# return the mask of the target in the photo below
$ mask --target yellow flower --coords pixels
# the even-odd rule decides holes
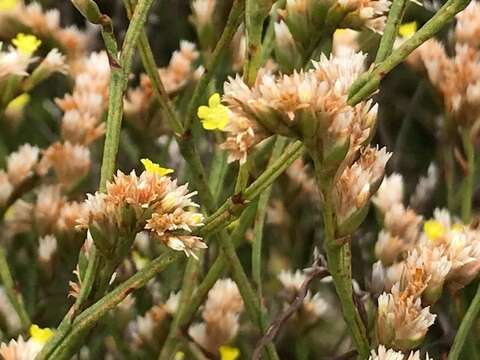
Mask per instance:
[[[424,231],[428,238],[433,241],[437,240],[437,239],[445,234],[445,227],[439,222],[435,220],[429,220],[424,223]]]
[[[52,337],[54,333],[51,329],[47,328],[42,329],[37,325],[33,324],[32,326],[31,324],[29,331],[32,339],[36,341],[37,342],[44,344]]]
[[[25,55],[30,56],[36,51],[41,44],[42,42],[36,36],[32,35],[27,35],[23,33],[18,33],[16,37],[12,40],[12,42],[15,46],[19,52]]]
[[[239,349],[237,348],[226,346],[220,346],[219,349],[221,360],[235,360],[239,357],[240,353]]]
[[[15,98],[9,102],[7,106],[7,110],[21,110],[30,100],[30,95],[27,93],[23,93]]]
[[[410,22],[401,25],[398,31],[400,36],[404,38],[409,38],[414,35],[417,30],[417,23],[415,22]]]
[[[13,10],[16,6],[18,4],[18,0],[0,0],[0,11],[6,11]]]
[[[228,122],[228,114],[229,112],[227,107],[221,104],[220,94],[216,93],[210,96],[207,107],[203,105],[198,108],[197,115],[201,119],[203,127],[208,130],[212,130],[216,129],[223,130]]]
[[[161,176],[164,176],[168,174],[173,173],[174,169],[164,168],[157,164],[152,162],[150,159],[144,158],[145,159],[141,159],[141,162],[144,166],[146,171],[148,172],[157,174]]]

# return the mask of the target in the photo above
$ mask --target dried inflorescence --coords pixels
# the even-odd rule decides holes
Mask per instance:
[[[349,56],[327,58],[323,56],[319,62],[314,62],[314,69],[287,75],[275,75],[268,73],[258,77],[255,85],[251,89],[239,77],[231,78],[225,83],[223,99],[230,111],[229,120],[224,130],[229,134],[223,146],[229,153],[229,161],[239,160],[244,162],[248,153],[254,145],[274,133],[295,137],[301,136],[312,142],[311,146],[328,155],[337,147],[347,143],[350,158],[369,137],[370,131],[376,120],[377,107],[368,102],[361,103],[353,108],[347,105],[348,88],[364,69],[365,56],[360,53],[356,54],[350,53]]]
[[[78,219],[79,227],[97,229],[106,236],[114,237],[123,232],[135,234],[144,229],[150,230],[166,245],[175,250],[183,251],[188,255],[196,256],[195,251],[206,247],[201,238],[191,234],[194,228],[201,226],[203,221],[203,215],[197,211],[198,205],[191,200],[196,192],[189,193],[187,185],[177,185],[177,181],[151,172],[145,171],[138,177],[134,171],[127,175],[118,170],[112,181],[108,183],[106,193],[97,192],[93,195],[89,194],[85,203],[87,210],[86,214]]]
[[[227,344],[236,336],[239,328],[239,317],[243,310],[243,302],[236,284],[231,279],[223,279],[217,281],[209,292],[202,314],[203,322],[192,325],[189,329],[189,335],[202,347],[213,354],[217,354],[219,350],[220,346]]]
[[[110,68],[107,55],[104,51],[97,53],[92,53],[78,61],[74,79],[75,84],[71,94],[67,94],[61,99],[56,99],[56,103],[64,113],[61,124],[61,132],[64,140],[74,144],[87,146],[105,133],[105,125],[102,121],[102,116],[107,107],[108,99],[108,88],[110,77]]]
[[[372,350],[369,360],[421,360],[420,352],[418,351],[413,352],[413,351],[409,353],[408,357],[404,354],[402,352],[398,352],[392,349],[388,349],[381,345],[380,345],[377,350]],[[431,360],[427,352],[425,360]]]
[[[81,32],[74,26],[62,27],[60,23],[60,13],[58,9],[43,10],[39,2],[33,2],[26,4],[22,0],[9,1],[8,6],[0,8],[0,30],[4,35],[9,33],[12,35],[19,31],[25,31],[25,27],[42,39],[48,39],[60,45],[62,50],[67,52],[69,60],[73,61],[85,51],[87,37],[85,33]]]

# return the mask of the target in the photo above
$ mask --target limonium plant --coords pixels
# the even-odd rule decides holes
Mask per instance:
[[[222,359],[367,359],[371,360],[480,359],[480,343],[475,335],[480,319],[480,230],[478,212],[478,136],[480,125],[480,5],[479,1],[411,2],[402,0],[197,0],[170,2],[162,0],[52,1],[0,0],[0,358],[7,360],[110,359]]]

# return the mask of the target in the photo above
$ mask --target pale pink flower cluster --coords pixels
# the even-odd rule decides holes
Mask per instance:
[[[229,279],[221,279],[216,282],[209,292],[202,314],[202,322],[192,325],[188,331],[190,336],[203,348],[213,354],[217,354],[220,346],[228,344],[237,334],[239,327],[239,319],[244,307],[242,298],[235,282]]]
[[[60,44],[61,48],[68,56],[69,61],[75,61],[78,57],[82,55],[85,49],[87,40],[86,35],[74,26],[62,27],[60,23],[60,13],[58,9],[43,10],[39,2],[33,2],[26,4],[22,1],[18,1],[16,6],[12,10],[0,11],[0,32],[3,34],[9,34],[14,31],[13,35],[21,30],[25,32],[25,27],[29,28],[30,32],[41,38],[50,38]]]
[[[111,182],[107,183],[107,193],[88,194],[85,203],[87,212],[78,219],[79,226],[83,228],[94,227],[107,236],[114,237],[123,229],[130,229],[135,233],[145,229],[151,231],[167,246],[178,251],[184,251],[187,256],[196,256],[194,251],[207,247],[201,238],[191,234],[194,228],[201,226],[203,221],[203,215],[197,211],[198,205],[190,199],[196,194],[196,192],[188,193],[188,185],[177,185],[177,181],[154,173],[144,172],[138,177],[133,170],[128,176],[119,170]]]
[[[275,75],[268,73],[258,77],[255,85],[250,89],[240,77],[231,78],[225,83],[223,100],[230,110],[229,120],[225,129],[228,135],[223,147],[229,151],[229,160],[244,162],[249,151],[259,142],[274,133],[295,137],[307,137],[319,143],[322,151],[326,152],[340,143],[348,142],[350,154],[355,153],[368,138],[372,127],[376,120],[377,108],[370,101],[361,103],[354,107],[347,106],[348,88],[364,69],[365,54],[360,53],[351,53],[347,56],[327,58],[323,55],[319,62],[314,62],[314,70],[296,72],[291,75]]]
[[[381,345],[380,345],[377,350],[372,350],[369,360],[421,360],[420,351],[410,352],[408,356],[400,352],[398,352],[392,349],[388,349]],[[431,360],[427,352],[425,360]]]
[[[374,277],[383,280],[386,291],[378,299],[377,331],[380,343],[397,349],[406,350],[413,348],[421,342],[436,316],[430,313],[429,305],[434,304],[441,295],[444,287],[448,286],[451,291],[457,291],[469,283],[480,272],[480,231],[451,218],[447,210],[435,210],[433,218],[425,222],[423,232],[418,228],[423,218],[412,209],[404,207],[403,200],[403,180],[400,175],[394,174],[384,180],[374,200],[383,218],[383,229],[380,233],[375,249],[376,255],[382,261],[382,266],[375,266]]]
[[[74,79],[75,84],[71,94],[67,94],[61,99],[56,99],[56,103],[64,113],[61,124],[61,130],[63,139],[73,144],[77,144],[87,146],[105,133],[105,126],[102,120],[102,116],[105,112],[108,101],[108,88],[110,77],[110,68],[107,54],[103,52],[91,53],[88,57],[82,58],[77,66],[76,74]]]

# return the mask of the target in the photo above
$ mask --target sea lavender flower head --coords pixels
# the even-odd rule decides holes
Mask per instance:
[[[188,185],[177,185],[177,181],[158,173],[160,166],[146,161],[146,168],[151,170],[144,171],[138,177],[134,171],[127,175],[118,170],[113,180],[107,183],[107,193],[98,192],[93,195],[89,194],[86,201],[86,213],[77,220],[80,227],[97,229],[96,233],[112,236],[127,228],[132,234],[132,242],[135,234],[143,230],[149,230],[165,245],[175,250],[184,252],[188,256],[192,255],[196,257],[195,250],[207,247],[200,237],[191,234],[193,229],[203,225],[203,215],[197,211],[198,205],[190,199],[196,194],[196,192],[188,193]]]

